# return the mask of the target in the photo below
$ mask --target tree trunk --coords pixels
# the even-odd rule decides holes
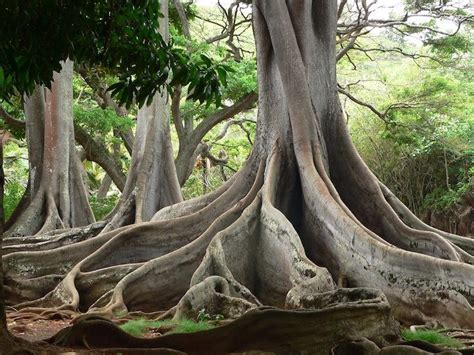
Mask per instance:
[[[84,148],[85,158],[88,160],[96,163],[104,169],[108,176],[112,179],[114,183],[120,191],[123,191],[125,185],[126,177],[122,171],[120,159],[117,156],[114,148],[114,154],[110,154],[106,145],[99,140],[94,138],[87,133],[85,129],[77,125],[76,124],[74,129],[77,142]]]
[[[131,223],[137,223],[150,220],[157,211],[166,206],[182,201],[181,190],[179,185],[173,160],[173,153],[170,134],[168,100],[166,90],[155,95],[150,105],[145,105],[138,110],[137,124],[130,166],[125,186],[119,203],[112,213],[113,217],[111,221],[103,231],[106,232],[118,227]],[[167,41],[169,36],[168,23],[168,3],[162,3],[160,8],[164,17],[160,21],[160,31],[163,37]]]
[[[387,299],[396,318],[406,324],[434,324],[452,327],[474,327],[474,292],[473,241],[429,228],[413,216],[371,173],[355,151],[346,128],[337,94],[335,56],[336,2],[331,0],[255,0],[253,7],[259,80],[259,116],[254,150],[243,169],[217,190],[207,195],[162,209],[147,223],[121,228],[78,244],[56,249],[26,253],[12,253],[4,257],[9,302],[20,308],[32,306],[51,307],[64,306],[113,318],[121,312],[169,310],[162,317],[195,318],[201,309],[233,319],[263,305],[283,308],[296,318],[300,308],[312,309],[304,324],[325,324],[323,328],[313,327],[311,334],[302,335],[295,319],[275,328],[275,319],[258,312],[247,314],[265,329],[281,329],[277,336],[259,342],[255,333],[244,340],[252,350],[321,353],[328,352],[342,338],[367,337],[381,345],[380,333],[398,337],[386,311]],[[213,334],[221,334],[212,345],[218,353],[242,350],[230,340],[234,334],[248,334],[248,324],[237,320],[231,330],[216,330]],[[70,329],[58,341],[94,344],[96,329],[86,321]],[[155,343],[179,349],[179,344],[163,337]],[[372,329],[375,314],[384,324],[383,331]],[[307,339],[319,339],[318,330],[324,335],[324,349]],[[364,312],[353,322],[362,303],[374,312]],[[127,346],[146,346],[134,338]],[[319,310],[327,312],[329,318],[319,318]],[[191,339],[202,345],[203,338],[199,335]],[[56,275],[67,272],[59,283]]]
[[[75,151],[72,108],[72,80],[73,64],[69,59],[62,64],[63,68],[60,73],[55,73],[51,91],[38,86],[30,97],[25,98],[26,127],[30,167],[27,204],[16,214],[7,232],[7,236],[32,235],[60,228],[67,228],[91,224],[94,220],[93,215],[88,203],[87,194],[81,174],[80,161]]]

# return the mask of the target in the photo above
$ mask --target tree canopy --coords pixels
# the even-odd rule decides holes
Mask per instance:
[[[60,71],[60,62],[67,58],[88,66],[99,66],[107,69],[118,75],[118,81],[108,89],[122,103],[129,105],[136,101],[140,106],[159,89],[174,84],[189,85],[192,90],[190,97],[201,102],[220,101],[220,82],[224,82],[229,68],[224,64],[214,63],[204,54],[190,57],[184,49],[174,46],[173,42],[165,42],[159,32],[160,7],[158,0],[122,1],[51,1],[47,0],[20,2],[12,0],[5,0],[2,4],[0,31],[2,35],[0,50],[0,97],[7,99],[17,92],[22,93],[31,93],[36,83],[49,87],[53,77],[53,71]]]

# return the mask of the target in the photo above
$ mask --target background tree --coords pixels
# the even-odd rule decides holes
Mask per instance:
[[[82,178],[82,168],[75,149],[74,138],[72,103],[72,79],[73,63],[68,60],[63,63],[61,71],[55,74],[51,89],[44,92],[44,87],[37,87],[31,96],[25,98],[26,126],[27,139],[29,146],[29,186],[26,193],[26,201],[20,205],[21,210],[14,214],[10,225],[8,235],[29,235],[48,232],[52,230],[88,225],[94,221],[93,215],[88,203],[87,195]]]
[[[138,110],[137,119],[137,124],[130,166],[125,187],[121,197],[121,201],[117,207],[118,212],[113,218],[106,230],[129,223],[130,217],[130,211],[125,211],[131,208],[134,213],[132,220],[136,222],[147,221],[160,209],[169,205],[182,201],[181,193],[173,160],[169,122],[168,96],[166,92],[155,94],[150,104],[147,104]],[[161,3],[161,9],[163,17],[160,23],[160,33],[165,42],[169,41],[169,28],[168,3]],[[133,202],[128,201],[130,198]]]
[[[472,163],[472,105],[470,80],[464,82],[470,72],[454,68],[433,67],[427,72],[407,60],[397,63],[390,58],[379,59],[378,69],[373,71],[373,78],[366,77],[366,84],[356,91],[356,96],[366,101],[369,96],[373,104],[382,111],[391,106],[391,111],[387,116],[388,124],[374,114],[368,116],[366,110],[347,105],[350,126],[355,143],[364,159],[382,181],[395,192],[406,205],[430,224],[447,231],[465,235],[470,234],[470,196],[473,192],[471,167]],[[405,74],[401,71],[401,67],[405,67]]]

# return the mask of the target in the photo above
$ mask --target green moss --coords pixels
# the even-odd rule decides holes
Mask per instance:
[[[140,336],[144,334],[147,328],[149,328],[150,321],[149,321],[145,319],[136,319],[127,322],[121,325],[120,326],[121,329],[126,332],[133,336]]]
[[[120,324],[120,328],[131,335],[138,337],[142,336],[150,329],[156,329],[163,328],[167,330],[166,333],[189,333],[201,331],[208,330],[214,327],[214,325],[203,321],[199,322],[195,322],[191,320],[187,320],[185,319],[177,321],[170,320],[158,321],[153,321],[141,318],[129,321],[121,325]]]
[[[441,334],[434,330],[423,330],[411,331],[408,329],[404,329],[401,333],[403,339],[407,341],[414,340],[422,340],[434,344],[450,348],[459,348],[463,346],[463,344],[457,340],[445,335]]]

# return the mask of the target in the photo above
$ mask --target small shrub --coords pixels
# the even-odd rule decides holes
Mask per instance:
[[[403,339],[407,341],[416,340],[422,340],[434,344],[450,348],[459,348],[463,346],[463,344],[457,340],[445,335],[441,334],[434,330],[422,330],[412,331],[408,329],[404,329],[401,333]]]
[[[211,317],[208,313],[207,314],[205,307],[198,312],[197,319],[198,322],[209,321]]]

